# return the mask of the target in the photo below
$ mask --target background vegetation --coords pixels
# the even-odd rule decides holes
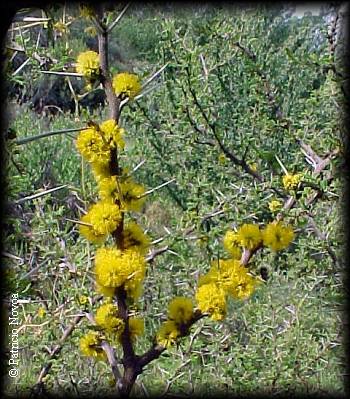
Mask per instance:
[[[124,110],[121,123],[127,132],[127,150],[122,161],[132,168],[145,161],[137,171],[137,180],[151,188],[175,178],[174,182],[151,195],[139,219],[153,239],[164,239],[154,246],[165,251],[151,262],[139,311],[146,317],[146,334],[139,344],[140,351],[146,349],[165,313],[169,299],[175,295],[193,294],[198,276],[206,272],[212,259],[223,256],[222,239],[226,230],[247,222],[268,223],[273,217],[267,203],[277,196],[283,201],[287,195],[281,183],[283,171],[275,155],[291,173],[303,172],[307,187],[299,192],[295,206],[286,212],[283,218],[294,226],[296,237],[292,246],[280,255],[265,251],[254,258],[253,270],[267,280],[248,301],[231,303],[227,319],[221,324],[202,319],[191,335],[150,365],[138,381],[136,395],[180,394],[257,391],[274,394],[289,392],[343,393],[344,351],[342,346],[343,272],[342,190],[343,112],[347,94],[344,85],[342,9],[324,6],[322,15],[295,18],[286,6],[271,8],[256,6],[250,8],[189,5],[183,8],[152,5],[132,5],[113,31],[110,46],[110,59],[115,71],[136,72],[144,79],[167,64],[151,91]],[[74,69],[73,64],[80,51],[96,48],[96,39],[90,21],[79,15],[79,9],[55,7],[45,10],[50,20],[47,24],[13,30],[8,35],[9,129],[7,175],[8,191],[5,250],[3,257],[11,292],[18,292],[21,298],[20,357],[20,378],[8,383],[8,394],[27,391],[34,386],[50,352],[74,317],[94,308],[91,300],[95,295],[92,275],[93,249],[78,233],[74,221],[97,194],[89,168],[81,160],[74,147],[75,132],[48,137],[22,144],[23,139],[43,132],[82,127],[89,120],[101,121],[106,117],[103,94],[98,89],[82,100],[77,109],[74,96],[84,91],[84,83],[76,78],[68,78],[41,73],[46,70]],[[45,388],[49,391],[81,395],[93,392],[111,392],[109,367],[103,363],[95,363],[79,356],[78,342],[84,328],[83,320],[66,341],[45,380]],[[25,197],[62,185],[66,188],[33,199]],[[323,160],[329,161],[321,173],[315,174],[316,166]],[[42,11],[29,10],[31,15],[42,16]],[[12,23],[12,30],[16,28],[24,23]]]

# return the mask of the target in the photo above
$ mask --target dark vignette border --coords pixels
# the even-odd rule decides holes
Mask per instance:
[[[22,0],[5,0],[0,2],[0,195],[0,254],[3,250],[3,234],[4,220],[6,217],[6,196],[5,185],[6,179],[4,163],[5,162],[4,151],[4,145],[9,123],[7,113],[7,83],[3,74],[4,63],[5,61],[4,44],[5,36],[13,18],[17,11],[23,8],[41,8],[52,4],[59,5],[63,5],[65,1],[53,1],[48,4],[47,2],[38,0],[32,0],[28,1]],[[344,83],[342,87],[345,98],[344,105],[344,135],[343,139],[344,151],[344,158],[339,171],[343,181],[343,227],[346,239],[343,256],[349,260],[350,248],[350,203],[349,199],[350,195],[350,106],[350,83],[349,76],[350,72],[349,29],[350,17],[349,19],[350,7],[349,2],[341,2],[337,1],[328,3],[334,6],[338,6],[346,3],[346,15],[344,19],[346,43],[344,54],[344,63],[346,67],[347,74]],[[343,343],[347,360],[346,371],[344,378],[345,392],[350,395],[350,386],[349,382],[350,372],[350,364],[348,363],[350,356],[350,323],[349,319],[350,297],[349,291],[350,285],[350,270],[348,266],[344,272],[345,313],[343,317],[344,339]],[[0,364],[1,379],[0,382],[0,393],[6,380],[5,377],[7,366],[4,361],[5,356],[4,349],[1,349],[2,360]],[[3,302],[5,298],[6,285],[4,271],[0,264],[0,286],[1,298]],[[240,397],[250,397],[259,398],[264,396],[257,393],[253,395],[240,395]],[[1,317],[1,321],[4,326],[6,322],[6,314],[2,310]],[[43,396],[52,398],[58,396],[53,393],[46,392]],[[141,3],[159,3],[164,4],[162,1],[144,1]],[[3,343],[5,339],[4,331],[2,329],[0,338]],[[83,3],[101,3],[98,1],[92,1],[84,0]],[[223,6],[225,2],[213,2],[213,4]],[[172,1],[180,6],[184,6],[184,2],[176,2]],[[81,3],[75,0],[68,3]],[[316,397],[314,394],[305,397]],[[173,396],[168,396],[168,398],[176,398]],[[304,2],[294,2],[299,4]],[[285,392],[282,396],[286,397]],[[134,4],[139,1],[133,1]]]

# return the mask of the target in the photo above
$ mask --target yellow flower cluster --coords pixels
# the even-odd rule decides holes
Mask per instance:
[[[124,129],[119,127],[114,120],[108,120],[99,125],[93,125],[88,128],[81,131],[78,136],[76,142],[76,146],[78,150],[85,159],[100,169],[107,166],[111,160],[111,150],[117,147],[123,149],[125,145],[123,138]]]
[[[279,211],[281,209],[282,205],[281,201],[277,200],[273,199],[275,200],[271,200],[268,206],[269,206],[269,210],[273,213]]]
[[[222,287],[212,281],[211,283],[201,285],[197,290],[195,297],[197,302],[198,309],[203,313],[208,313],[212,319],[217,321],[224,319],[227,311],[226,300],[226,294]]]
[[[135,222],[130,222],[126,225],[125,225],[122,233],[123,237],[123,242],[124,248],[128,249],[132,249],[138,251],[143,255],[146,254],[150,245],[150,241],[149,237],[145,234],[139,225]]]
[[[145,269],[146,265],[145,258],[137,251],[130,249],[123,251],[116,248],[110,248],[104,247],[96,250],[95,263],[96,280],[99,286],[110,288],[114,288],[123,286],[131,298],[137,298],[140,291],[140,285],[142,284],[145,274]]]
[[[123,197],[122,205],[125,210],[130,211],[139,212],[144,204],[146,197],[144,196],[145,192],[145,188],[142,185],[135,183],[130,177],[123,182],[121,182],[121,186]]]
[[[262,239],[261,232],[258,225],[252,224],[244,224],[238,229],[237,234],[237,239],[241,246],[250,250],[252,250],[258,247],[261,243]]]
[[[115,120],[111,119],[103,122],[99,127],[100,131],[102,132],[102,136],[104,139],[108,144],[110,148],[117,148],[124,149],[125,145],[124,138],[123,140],[124,129],[119,127],[115,121]]]
[[[293,190],[297,189],[302,179],[302,175],[301,173],[297,174],[290,174],[288,173],[284,175],[282,179],[283,185],[286,190]]]
[[[257,163],[253,162],[255,163],[249,163],[248,165],[253,172],[257,172],[258,167]]]
[[[132,317],[133,318],[129,318],[128,322],[129,330],[130,337],[132,341],[136,341],[135,340],[138,336],[142,336],[144,332],[144,321],[142,318]]]
[[[102,305],[97,309],[95,317],[96,324],[108,332],[112,332],[119,335],[123,332],[124,328],[124,321],[118,317],[118,307],[111,303],[107,303]]]
[[[79,305],[84,305],[88,304],[89,300],[89,298],[85,295],[81,295],[80,297],[79,295],[78,301]]]
[[[63,34],[68,32],[68,26],[64,23],[60,21],[57,22],[53,25],[54,29]]]
[[[107,144],[103,138],[101,133],[94,128],[92,127],[81,131],[77,138],[76,145],[77,149],[81,154],[88,162],[102,164],[108,164],[110,157],[110,149]]]
[[[268,224],[262,233],[264,245],[268,246],[270,248],[274,251],[279,251],[283,249],[287,248],[294,238],[294,234],[293,229],[289,226],[285,226],[280,222],[273,222]]]
[[[184,335],[184,326],[186,329],[190,326],[185,326],[191,321],[193,314],[193,304],[191,298],[181,297],[176,297],[168,304],[168,320],[163,323],[160,327],[157,333],[156,338],[158,344],[167,348],[174,344],[181,335],[181,330]]]
[[[125,211],[140,211],[146,197],[144,187],[134,182],[125,170],[116,165],[118,150],[124,148],[123,130],[118,126],[114,120],[107,120],[99,125],[91,121],[89,127],[79,133],[76,143],[76,147],[84,158],[90,163],[98,185],[100,200],[89,208],[88,213],[81,218],[79,229],[82,235],[90,241],[97,244],[102,244],[111,233],[117,246],[112,247],[101,247],[96,251],[95,260],[96,289],[106,297],[106,303],[97,309],[95,317],[96,326],[105,334],[94,332],[88,334],[80,340],[81,351],[86,355],[105,360],[105,353],[101,347],[102,339],[107,339],[113,343],[120,341],[122,337],[128,334],[130,339],[134,340],[144,332],[144,321],[140,318],[119,318],[119,311],[117,306],[113,304],[113,299],[116,295],[120,301],[123,296],[127,301],[136,301],[142,293],[142,286],[146,271],[146,260],[144,256],[148,250],[151,241],[135,221],[125,222]]]
[[[226,293],[237,299],[245,299],[251,296],[254,291],[255,287],[258,283],[258,280],[249,274],[249,272],[245,267],[241,265],[239,260],[231,259],[223,260],[225,259],[218,259],[220,260],[213,261],[210,269],[208,273],[199,279],[199,286],[201,286],[213,282],[223,289]]]
[[[224,165],[226,164],[227,160],[227,158],[225,154],[224,153],[220,153],[218,157],[218,160],[219,164]]]
[[[46,313],[46,309],[44,307],[40,307],[38,310],[37,314],[39,318],[43,318],[44,317]]]
[[[100,67],[99,54],[93,51],[87,51],[78,55],[77,60],[76,69],[77,73],[81,74],[89,81],[96,79],[99,75],[100,71]]]
[[[176,323],[176,324],[181,325],[188,323],[191,319],[193,315],[193,304],[191,298],[181,297],[176,297],[169,303],[168,310],[168,318]]]
[[[87,223],[79,226],[80,233],[88,240],[94,243],[102,243],[106,239],[107,235],[115,231],[122,219],[122,215],[120,209],[116,204],[110,203],[106,201],[101,201],[93,205],[92,205],[87,214],[82,217],[81,220],[82,223]]]
[[[119,180],[117,182],[117,176],[110,176],[108,177],[102,177],[98,180],[99,196],[102,200],[108,201],[114,203],[117,198],[118,200],[120,196],[118,191],[122,192],[121,191]]]
[[[224,248],[226,249],[233,259],[240,259],[241,257],[240,241],[238,238],[237,233],[231,230],[228,230],[225,235],[223,241]]]
[[[166,348],[168,348],[176,343],[176,341],[180,334],[180,330],[179,332],[178,326],[175,322],[171,320],[167,320],[161,325],[156,335],[156,340],[158,344]]]
[[[240,247],[252,250],[256,249],[261,246],[264,245],[275,251],[279,251],[288,247],[294,237],[293,229],[289,226],[285,226],[280,222],[271,222],[261,231],[258,225],[250,224],[245,224],[240,227],[237,232],[230,230],[227,231],[224,237],[223,243],[225,248],[233,259],[239,260],[241,257],[241,252]],[[279,201],[275,200],[270,202],[276,202],[269,208],[277,209],[282,205]]]
[[[126,73],[120,73],[115,75],[113,79],[113,87],[115,92],[118,97],[125,98],[127,97],[132,100],[136,96],[140,93],[141,89],[141,85],[138,76],[134,74]]]
[[[146,199],[144,186],[136,183],[129,177],[121,176],[118,181],[116,176],[111,176],[109,177],[102,178],[98,181],[99,189],[99,195],[101,199],[112,202],[119,200],[123,211],[133,211],[137,212],[140,211]]]
[[[102,339],[100,333],[96,331],[92,331],[83,336],[80,340],[80,349],[83,355],[96,358],[96,360],[104,360],[106,359],[106,355],[104,351],[101,347]]]
[[[203,313],[208,313],[213,320],[222,320],[226,314],[226,304],[227,296],[242,300],[249,298],[253,293],[260,280],[249,273],[248,269],[240,263],[241,252],[240,247],[252,250],[256,249],[264,244],[273,250],[278,251],[287,247],[294,238],[294,234],[292,228],[279,222],[274,222],[269,224],[261,231],[258,225],[250,224],[245,224],[240,227],[237,232],[230,230],[227,231],[224,237],[223,242],[225,249],[233,256],[229,259],[219,259],[212,262],[210,270],[204,275],[200,277],[197,290],[195,295],[198,309]]]
[[[88,36],[93,37],[97,36],[97,31],[95,27],[93,26],[89,26],[85,28],[84,31]]]

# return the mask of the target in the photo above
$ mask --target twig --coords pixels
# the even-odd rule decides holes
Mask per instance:
[[[79,128],[76,128],[60,130],[57,131],[45,132],[38,135],[26,137],[21,139],[17,139],[15,142],[16,145],[21,145],[26,144],[30,142],[35,141],[39,139],[48,137],[56,135],[79,131],[84,130],[90,128],[88,127],[83,127]]]
[[[108,53],[108,33],[105,27],[98,23],[101,29],[98,34],[98,43],[100,62],[101,78],[101,82],[105,91],[109,109],[110,118],[118,122],[120,113],[120,99],[116,95],[114,91],[111,79],[109,72]]]
[[[111,367],[116,383],[118,384],[122,377],[115,357],[113,348],[105,341],[103,341],[101,345],[101,347],[105,352],[107,356],[108,361]]]
[[[159,76],[162,71],[166,68],[169,63],[167,63],[156,72],[144,83],[143,84],[141,88],[141,93],[136,96],[134,100],[136,101],[137,100],[141,98],[145,95],[147,94],[155,88],[153,87],[148,90],[145,90],[148,85],[157,77]],[[120,111],[129,101],[129,97],[126,98],[120,102]]]
[[[156,249],[150,252],[150,254],[145,258],[147,262],[152,262],[155,257],[162,254],[170,249],[168,245],[161,248],[157,249]]]
[[[168,62],[157,71],[148,79],[144,82],[142,86],[142,90],[143,90],[154,80],[162,73],[164,69],[168,66],[169,62]]]
[[[275,157],[282,169],[285,174],[288,175],[288,171],[287,170],[277,155],[275,155]]]
[[[75,105],[75,117],[78,117],[79,115],[79,100],[75,91],[72,85],[70,78],[67,75],[67,80],[69,88],[72,94]]]
[[[16,70],[16,71],[13,72],[12,76],[14,76],[18,74],[31,60],[31,58],[27,58]]]
[[[139,357],[138,362],[138,366],[140,369],[141,372],[143,368],[143,367],[150,363],[152,361],[158,358],[164,352],[166,348],[162,346],[155,343],[152,347],[141,356]],[[206,315],[197,310],[196,310],[191,320],[184,326],[183,327],[181,336],[183,336],[187,335],[191,326],[204,317]]]
[[[51,20],[51,18],[35,17],[28,16],[24,17],[19,17],[18,15],[13,18],[12,23],[27,22],[46,22],[50,20]]]
[[[20,26],[12,28],[9,29],[9,32],[11,32],[32,27],[44,24],[47,21],[37,21],[39,22],[34,22],[30,24]]]
[[[65,329],[61,338],[56,346],[52,349],[50,353],[48,362],[42,367],[41,371],[37,380],[35,388],[40,389],[43,383],[43,380],[50,371],[53,363],[52,360],[58,356],[61,351],[63,347],[65,342],[74,330],[84,317],[85,313],[75,317],[72,323]],[[99,296],[92,299],[92,305],[99,301],[104,297]]]
[[[76,220],[68,218],[64,218],[64,220],[75,223],[75,224],[79,224],[85,226],[92,227],[92,224],[80,221],[81,220]]]
[[[326,244],[326,249],[334,264],[336,265],[338,262],[337,256],[333,250],[327,242],[327,238],[325,234],[318,228],[313,218],[310,213],[307,213],[307,216],[309,224],[315,234],[320,240],[325,242]]]
[[[143,160],[139,162],[140,163],[136,165],[130,173],[131,174],[137,171],[146,161],[147,160]]]
[[[131,3],[128,3],[121,12],[118,16],[107,29],[107,33],[110,33],[120,20],[129,7]]]
[[[204,58],[202,54],[200,54],[200,57],[199,55],[201,61],[204,73],[205,79],[208,80],[208,70],[207,70]]]
[[[64,185],[57,187],[41,192],[22,198],[14,202],[16,204],[20,204],[26,202],[26,201],[35,199],[46,195],[51,193],[62,189],[68,186],[67,184],[65,185]]]
[[[253,170],[244,159],[240,159],[230,151],[228,149],[223,143],[219,136],[217,131],[215,121],[213,124],[210,120],[199,101],[196,94],[191,85],[189,68],[187,67],[185,68],[187,77],[188,87],[194,102],[201,114],[206,123],[211,130],[222,152],[235,164],[239,166],[246,172],[251,175],[255,178],[260,182],[264,181],[263,180],[260,174]],[[182,86],[182,90],[186,96],[184,88]]]
[[[175,178],[171,179],[171,180],[161,184],[161,185],[158,186],[145,192],[145,193],[139,196],[138,199],[142,198],[152,193],[169,184],[175,181],[176,179]]]
[[[74,72],[58,71],[48,71],[42,70],[41,73],[46,74],[58,75],[65,76],[82,77],[85,75],[78,73]]]

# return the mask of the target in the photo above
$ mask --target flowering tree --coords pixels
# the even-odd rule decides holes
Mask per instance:
[[[200,278],[194,300],[189,297],[176,297],[171,300],[168,307],[168,318],[160,327],[149,350],[141,355],[135,353],[134,345],[136,338],[144,332],[144,322],[142,318],[132,316],[132,308],[142,293],[142,288],[146,274],[146,262],[145,257],[151,241],[132,218],[132,212],[139,212],[146,198],[144,186],[134,182],[130,171],[124,169],[120,164],[118,154],[124,150],[124,129],[118,125],[122,105],[132,100],[139,94],[142,87],[136,75],[124,72],[117,74],[111,79],[108,67],[108,32],[110,28],[103,23],[103,18],[90,14],[98,28],[99,54],[89,51],[79,55],[77,61],[77,72],[82,74],[89,85],[101,82],[106,92],[111,119],[99,124],[93,122],[78,135],[76,146],[80,153],[91,165],[99,190],[100,201],[93,205],[80,221],[80,233],[96,245],[106,244],[96,250],[95,263],[96,289],[105,297],[105,303],[98,308],[94,320],[96,327],[81,339],[80,346],[83,354],[101,360],[108,359],[114,375],[117,388],[121,395],[129,395],[136,378],[147,364],[160,356],[163,351],[191,332],[190,327],[203,317],[208,316],[217,321],[224,319],[227,311],[227,300],[229,296],[237,300],[248,299],[261,280],[250,273],[246,267],[252,255],[265,245],[277,251],[287,248],[294,236],[292,229],[278,222],[269,224],[263,231],[256,224],[243,224],[236,233],[230,230],[226,234],[224,244],[231,258],[214,260],[207,274]],[[123,374],[119,371],[113,347],[121,345],[123,353],[121,362],[124,369]],[[298,183],[295,178],[290,188]],[[107,242],[109,235],[113,239]]]
[[[333,149],[323,160],[302,140],[289,141],[284,148],[303,149],[314,163],[314,175],[298,172],[301,168],[292,162],[285,166],[289,153],[277,154],[277,150],[285,138],[294,135],[289,128],[292,118],[285,115],[265,72],[260,66],[261,60],[241,41],[226,40],[235,37],[234,24],[213,18],[215,29],[208,28],[208,39],[191,42],[181,30],[170,21],[164,20],[160,50],[162,65],[154,75],[142,82],[138,75],[129,70],[121,70],[112,74],[109,53],[110,35],[128,8],[124,8],[114,21],[109,18],[104,5],[93,8],[82,6],[81,11],[83,16],[91,21],[98,37],[98,51],[84,50],[77,56],[74,72],[62,71],[46,71],[67,77],[76,75],[84,80],[85,95],[98,88],[103,88],[109,113],[108,120],[91,120],[80,130],[75,142],[76,149],[92,170],[98,192],[98,200],[89,206],[77,223],[80,233],[94,248],[93,276],[95,289],[99,295],[92,303],[98,307],[95,312],[77,316],[72,324],[65,330],[61,341],[50,353],[51,361],[61,350],[65,340],[80,321],[86,318],[89,323],[80,341],[80,350],[82,355],[108,364],[112,373],[116,390],[121,396],[129,396],[138,377],[148,365],[193,332],[192,327],[200,320],[209,318],[215,322],[222,322],[229,313],[229,302],[246,302],[266,279],[253,262],[257,263],[266,255],[275,254],[289,247],[295,238],[296,222],[288,213],[300,200],[309,206],[327,190],[313,182],[339,151]],[[155,332],[147,350],[139,353],[137,343],[141,336],[145,334],[147,315],[140,312],[138,305],[152,269],[147,266],[158,253],[151,250],[153,242],[136,218],[143,209],[149,194],[167,184],[148,190],[133,177],[136,169],[128,169],[123,162],[127,156],[128,124],[120,118],[124,111],[135,126],[146,126],[151,136],[159,127],[156,115],[173,135],[171,123],[187,124],[191,130],[179,130],[181,152],[186,145],[201,154],[203,146],[210,146],[222,167],[230,165],[242,172],[238,179],[250,179],[254,182],[251,186],[259,200],[267,193],[268,203],[254,214],[254,220],[227,226],[222,238],[225,255],[212,257],[208,270],[195,281],[194,293],[168,298],[166,318]],[[152,114],[153,102],[147,109],[137,99],[146,98],[148,84],[163,73],[163,90],[157,94],[166,96],[166,105],[158,113]],[[265,152],[256,144],[255,129],[263,129],[269,132],[276,128],[278,135],[274,148],[269,148],[271,140],[267,140]],[[200,219],[200,226],[216,215],[225,213],[231,205],[226,197],[217,209]],[[245,92],[250,104],[233,100],[231,76],[237,77],[236,92]],[[240,82],[242,69],[252,82],[250,86],[254,96]],[[53,364],[48,362],[42,369],[38,381],[40,387]],[[231,59],[231,46],[241,55],[239,69]],[[234,135],[227,123],[232,113],[239,127]],[[70,84],[76,107],[75,112],[79,114],[79,98]],[[240,218],[245,219],[250,203],[240,208]],[[267,20],[258,13],[258,27],[267,25]],[[65,30],[67,25],[56,24],[56,29]],[[164,158],[164,166],[171,168],[169,160]],[[231,169],[224,177],[230,181]],[[185,116],[177,121],[179,111]],[[316,194],[312,195],[306,189],[314,189]],[[237,25],[245,23],[244,15]],[[245,111],[252,108],[251,114]]]

